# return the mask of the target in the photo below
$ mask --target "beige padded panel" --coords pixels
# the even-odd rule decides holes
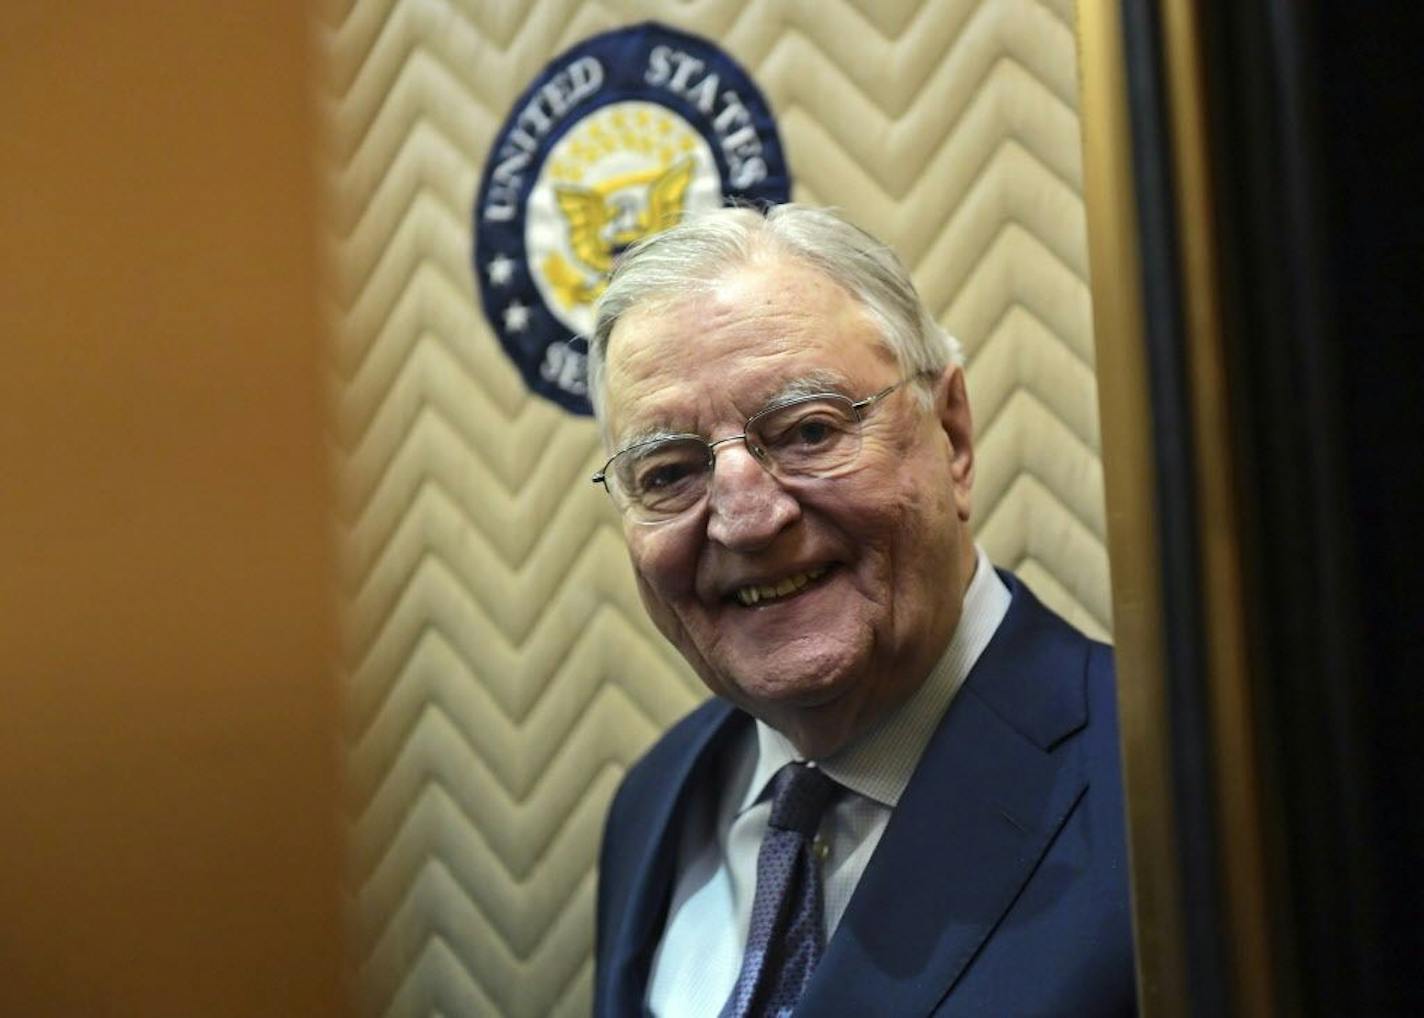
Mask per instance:
[[[1106,635],[1110,621],[1081,176],[1071,3],[848,0],[491,3],[487,0],[353,0],[328,12],[319,30],[328,146],[330,308],[341,343],[335,359],[348,711],[350,910],[357,990],[368,1013],[387,1015],[583,1015],[589,1010],[596,850],[605,807],[626,765],[704,694],[642,615],[613,512],[587,478],[602,460],[593,425],[528,394],[483,321],[470,275],[470,211],[485,153],[516,96],[551,58],[581,38],[650,17],[713,38],[750,70],[777,114],[799,200],[837,204],[903,252],[928,303],[967,346],[979,438],[976,527],[994,561],[1017,569],[1046,600],[1091,634]]]

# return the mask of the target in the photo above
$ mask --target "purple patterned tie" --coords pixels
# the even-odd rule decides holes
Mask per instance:
[[[809,982],[822,951],[823,909],[820,873],[813,849],[813,840],[823,812],[839,786],[819,769],[798,761],[784,766],[772,779],[773,797],[769,825],[758,854],[756,887],[746,948],[737,981],[718,1018],[782,1018],[791,1014]]]

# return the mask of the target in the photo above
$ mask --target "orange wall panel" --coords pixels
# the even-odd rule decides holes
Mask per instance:
[[[308,10],[285,2],[67,4],[31,0],[6,6],[0,42],[0,629],[0,1013],[34,1015],[332,1015],[341,1013],[339,729],[334,670],[330,525],[317,286]]]

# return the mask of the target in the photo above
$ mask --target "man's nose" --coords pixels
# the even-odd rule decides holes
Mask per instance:
[[[766,546],[785,528],[799,519],[801,512],[799,503],[742,442],[728,444],[717,449],[715,467],[709,483],[707,532],[710,539],[735,550],[754,551]]]

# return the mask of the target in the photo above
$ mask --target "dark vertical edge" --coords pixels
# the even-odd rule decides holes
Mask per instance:
[[[1363,345],[1398,307],[1418,326],[1418,304],[1388,293],[1378,282],[1395,265],[1393,245],[1380,242],[1416,198],[1419,178],[1401,171],[1399,139],[1414,133],[1419,106],[1398,100],[1418,77],[1403,30],[1380,18],[1385,7],[1339,9],[1282,0],[1220,1],[1206,5],[1203,19],[1216,161],[1212,170],[1222,214],[1223,306],[1234,419],[1241,422],[1236,479],[1242,490],[1253,676],[1274,834],[1278,982],[1284,1014],[1402,1014],[1404,988],[1421,954],[1404,961],[1410,943],[1419,947],[1419,914],[1404,907],[1419,864],[1402,850],[1418,809],[1381,762],[1380,741],[1395,736],[1417,695],[1395,661],[1380,661],[1379,649],[1392,633],[1424,629],[1408,612],[1408,597],[1379,601],[1375,592],[1395,574],[1407,542],[1378,536],[1400,522],[1395,506],[1370,506],[1372,493],[1397,487],[1411,457],[1404,447],[1362,468],[1403,424],[1378,409],[1418,383],[1398,360]],[[1397,102],[1399,116],[1377,125],[1382,99]],[[1392,682],[1397,695],[1382,704],[1375,693]],[[1380,48],[1367,54],[1352,51],[1363,39]]]
[[[1123,0],[1122,12],[1140,242],[1144,321],[1152,410],[1153,443],[1157,467],[1157,507],[1162,568],[1163,625],[1172,768],[1183,898],[1182,909],[1192,1014],[1215,1017],[1231,1015],[1229,956],[1221,933],[1226,927],[1220,903],[1213,784],[1215,776],[1206,689],[1199,534],[1188,382],[1171,141],[1168,135],[1160,25],[1157,7],[1151,0]]]
[[[1375,4],[1367,19],[1346,4],[1321,5],[1316,39],[1327,40],[1306,79],[1318,94],[1320,134],[1329,141],[1324,157],[1325,265],[1334,283],[1333,342],[1344,426],[1336,442],[1356,558],[1352,603],[1357,631],[1350,707],[1357,729],[1347,745],[1353,761],[1344,792],[1355,805],[1354,836],[1348,839],[1352,935],[1359,993],[1377,1014],[1424,1014],[1424,876],[1424,771],[1418,764],[1424,729],[1424,589],[1418,574],[1424,559],[1424,516],[1416,490],[1424,473],[1419,421],[1424,385],[1424,315],[1419,278],[1424,269],[1424,202],[1419,198],[1424,162],[1419,119],[1424,106],[1424,76],[1419,71],[1424,15],[1417,4]]]
[[[1333,508],[1341,478],[1333,467],[1334,409],[1324,378],[1331,355],[1326,336],[1330,300],[1318,260],[1313,172],[1305,141],[1310,124],[1295,77],[1303,43],[1298,29],[1260,3],[1215,3],[1206,18],[1214,127],[1221,138],[1215,174],[1222,206],[1224,271],[1223,314],[1234,417],[1241,423],[1237,481],[1243,493],[1247,596],[1252,612],[1252,673],[1257,676],[1264,764],[1281,824],[1275,844],[1281,1001],[1293,1013],[1333,1014],[1355,940],[1345,935],[1336,952],[1320,950],[1330,939],[1324,928],[1349,914],[1347,883],[1331,876],[1341,861],[1339,825],[1349,825],[1351,806],[1340,779],[1351,753],[1338,743],[1348,728],[1346,682],[1330,683],[1350,673],[1343,629],[1348,614],[1342,513]]]

